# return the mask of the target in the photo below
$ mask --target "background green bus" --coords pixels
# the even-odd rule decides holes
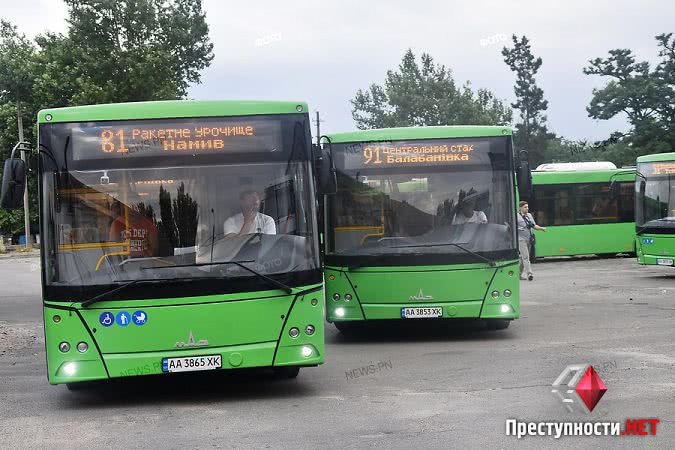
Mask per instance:
[[[519,317],[519,274],[515,219],[515,191],[514,168],[510,128],[466,126],[381,129],[335,134],[328,137],[337,172],[337,194],[325,198],[325,270],[327,319],[342,330],[359,321],[378,319],[444,318],[479,318],[488,320],[496,328],[506,328],[511,320]],[[472,219],[484,218],[486,223],[469,223]]]
[[[532,172],[533,190],[529,199],[530,211],[538,224],[547,228],[547,232],[535,231],[536,240],[534,255],[538,257],[583,255],[593,254],[608,255],[634,252],[634,196],[635,168],[618,169],[611,163],[562,163],[542,165]]]
[[[639,157],[637,161],[638,176],[636,182],[636,199],[635,203],[636,219],[636,240],[638,263],[644,264],[672,266],[675,258],[675,153],[664,153]]]
[[[89,106],[46,110],[39,112],[39,176],[45,335],[49,383],[56,384],[119,377],[197,370],[272,367],[282,376],[296,376],[300,366],[314,366],[324,361],[324,305],[318,247],[311,140],[307,104],[294,102],[169,101]],[[15,159],[6,162],[5,176],[10,171],[20,172],[20,163]],[[246,201],[253,204],[247,214],[253,221],[245,225],[241,207]],[[3,203],[21,195],[5,185]]]

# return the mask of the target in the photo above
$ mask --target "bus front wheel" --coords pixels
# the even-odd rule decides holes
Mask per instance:
[[[508,328],[511,322],[511,320],[501,319],[491,319],[486,321],[487,326],[489,329],[496,330],[502,330]]]
[[[297,377],[301,368],[297,366],[283,366],[281,367],[276,367],[274,370],[274,377],[278,379],[292,379]]]

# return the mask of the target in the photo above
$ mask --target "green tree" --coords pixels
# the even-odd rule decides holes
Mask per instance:
[[[366,90],[358,90],[352,102],[352,115],[359,129],[412,126],[455,125],[461,124],[484,125],[501,125],[510,123],[512,116],[510,108],[498,99],[489,90],[479,89],[474,93],[469,82],[460,88],[456,84],[449,69],[435,63],[430,55],[425,53],[421,54],[421,65],[417,61],[411,49],[405,53],[397,71],[389,70],[384,85],[373,84]]]
[[[40,49],[41,77],[37,80],[36,91],[43,104],[53,106],[184,98],[190,84],[200,83],[200,71],[209,66],[213,56],[206,23],[200,0],[65,0],[69,8],[69,30],[66,36],[48,33],[36,39]]]
[[[548,141],[556,136],[548,131],[546,122],[548,118],[543,114],[548,108],[548,102],[544,98],[544,91],[537,86],[535,77],[542,64],[542,59],[533,57],[529,40],[525,36],[519,37],[512,35],[513,48],[505,47],[501,51],[505,62],[516,75],[516,81],[514,89],[516,100],[511,106],[520,111],[520,122],[515,125],[514,144],[516,151],[527,150],[529,154],[529,159],[534,165],[543,162],[543,154]]]
[[[647,61],[638,62],[630,49],[616,49],[609,51],[608,58],[596,58],[590,61],[590,65],[583,70],[585,74],[605,77],[610,79],[603,88],[593,90],[593,96],[587,110],[591,118],[605,120],[625,114],[632,128],[626,133],[615,132],[604,144],[616,150],[618,144],[622,144],[627,155],[637,155],[675,150],[675,39],[672,33],[656,35],[661,60],[653,69]]]

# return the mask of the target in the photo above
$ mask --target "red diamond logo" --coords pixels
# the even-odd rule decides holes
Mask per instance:
[[[593,410],[606,391],[607,389],[604,383],[592,366],[589,366],[586,372],[577,385],[575,389],[581,399],[588,408],[589,412]]]

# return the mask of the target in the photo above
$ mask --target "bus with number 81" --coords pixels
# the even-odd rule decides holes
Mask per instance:
[[[272,369],[281,377],[296,377],[300,367],[315,366],[324,362],[324,304],[316,216],[316,171],[306,103],[298,102],[208,101],[168,101],[86,106],[43,110],[38,115],[39,144],[37,148],[44,322],[49,383],[77,387],[85,381],[176,372],[263,367]],[[27,169],[14,151],[4,167],[2,207],[15,208],[21,205]]]

